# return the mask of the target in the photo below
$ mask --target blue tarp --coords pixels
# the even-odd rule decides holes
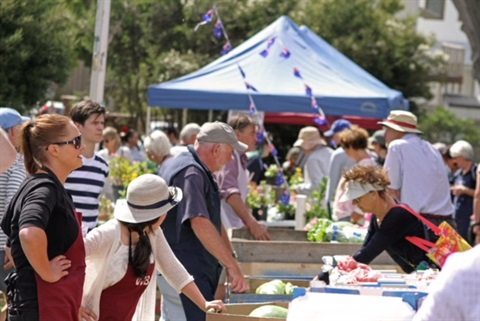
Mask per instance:
[[[314,112],[310,100],[305,91],[305,84],[311,88],[319,106],[323,109],[326,115],[341,116],[345,115],[376,118],[386,118],[392,109],[408,109],[408,103],[400,92],[391,89],[357,65],[305,26],[299,27],[288,17],[282,16],[270,25],[228,53],[197,71],[177,79],[160,84],[151,85],[148,90],[148,104],[153,107],[224,110],[248,110],[250,104],[245,84],[245,80],[258,91],[251,91],[257,109],[262,111],[310,113]],[[271,38],[275,38],[267,56],[263,57],[260,53],[267,48],[267,43]],[[290,54],[289,58],[284,58],[281,54],[286,48]],[[298,69],[303,79],[294,76],[294,68]],[[238,66],[245,72],[245,79],[241,76]]]

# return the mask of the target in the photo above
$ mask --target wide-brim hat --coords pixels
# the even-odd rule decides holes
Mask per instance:
[[[117,220],[128,223],[137,223],[148,222],[165,214],[182,200],[183,194],[181,189],[173,186],[168,186],[164,179],[157,175],[149,174],[144,174],[133,180],[129,185],[127,189],[127,198],[118,200],[115,205],[114,216]]]
[[[410,133],[422,134],[424,133],[417,128],[417,117],[412,113],[407,111],[399,110],[393,110],[388,116],[387,120],[379,122],[377,123],[383,126],[388,127],[394,130],[399,132]]]
[[[319,132],[317,128],[312,126],[308,126],[303,128],[302,128],[299,133],[298,138],[295,142],[293,146],[296,147],[300,147],[307,150],[311,149],[317,145],[321,144],[326,145],[326,144],[325,140],[321,137]]]

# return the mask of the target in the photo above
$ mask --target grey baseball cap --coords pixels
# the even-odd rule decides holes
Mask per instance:
[[[239,142],[235,133],[232,127],[225,123],[216,121],[214,122],[206,123],[202,126],[200,131],[197,135],[197,140],[200,142],[208,142],[213,143],[228,144],[232,146],[233,148],[239,152],[244,152],[249,148],[246,144]]]

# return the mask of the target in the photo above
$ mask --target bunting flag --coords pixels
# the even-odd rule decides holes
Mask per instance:
[[[291,54],[289,50],[286,48],[284,48],[280,54],[280,56],[287,59],[289,58]]]
[[[217,12],[216,7],[214,7],[207,11],[207,13],[202,16],[202,18],[203,20],[196,25],[194,29],[194,31],[197,31],[200,26],[210,23]]]
[[[213,29],[213,33],[214,35],[217,39],[221,39],[223,35],[223,29],[224,31],[223,25],[220,19],[221,18],[217,18],[217,23],[216,21],[215,25]]]
[[[319,106],[313,93],[313,92],[312,88],[308,85],[307,84],[303,78],[298,68],[294,67],[293,72],[294,76],[302,80],[304,84],[305,90],[306,95],[311,98],[311,105],[315,112],[319,114],[314,118],[314,122],[319,126],[321,126],[327,124],[328,122],[325,115],[323,111]]]
[[[273,38],[269,38],[267,42],[267,46],[266,49],[262,50],[260,53],[261,56],[265,58],[269,55],[270,48],[274,45],[276,37],[271,37]]]
[[[232,47],[229,41],[227,41],[224,45],[221,52],[221,55],[224,55],[231,51]]]
[[[285,205],[289,205],[290,201],[290,192],[288,188],[287,188],[282,195],[279,200],[279,202],[283,203]]]
[[[281,187],[287,183],[283,173],[282,168],[278,168],[278,173],[276,181],[276,185],[279,187]],[[290,199],[290,192],[288,186],[287,187],[281,196],[279,200],[279,202],[283,203],[285,205],[289,205]]]
[[[252,90],[256,92],[258,92],[258,90],[252,85],[247,82],[245,82],[246,88]]]

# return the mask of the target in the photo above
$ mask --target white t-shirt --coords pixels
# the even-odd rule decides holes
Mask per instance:
[[[450,198],[450,191],[448,179],[446,174],[443,160],[439,152],[428,142],[423,140],[417,134],[408,134],[403,137],[393,141],[389,144],[388,151],[384,166],[388,174],[391,181],[389,188],[396,190],[400,190],[401,202],[408,204],[411,208],[420,213],[439,215],[453,215],[454,208]]]
[[[461,253],[454,253],[448,258],[442,270],[435,281],[430,285],[429,294],[414,317],[414,321],[444,320],[467,321],[480,320],[480,247],[478,244],[476,247],[468,251]]]

